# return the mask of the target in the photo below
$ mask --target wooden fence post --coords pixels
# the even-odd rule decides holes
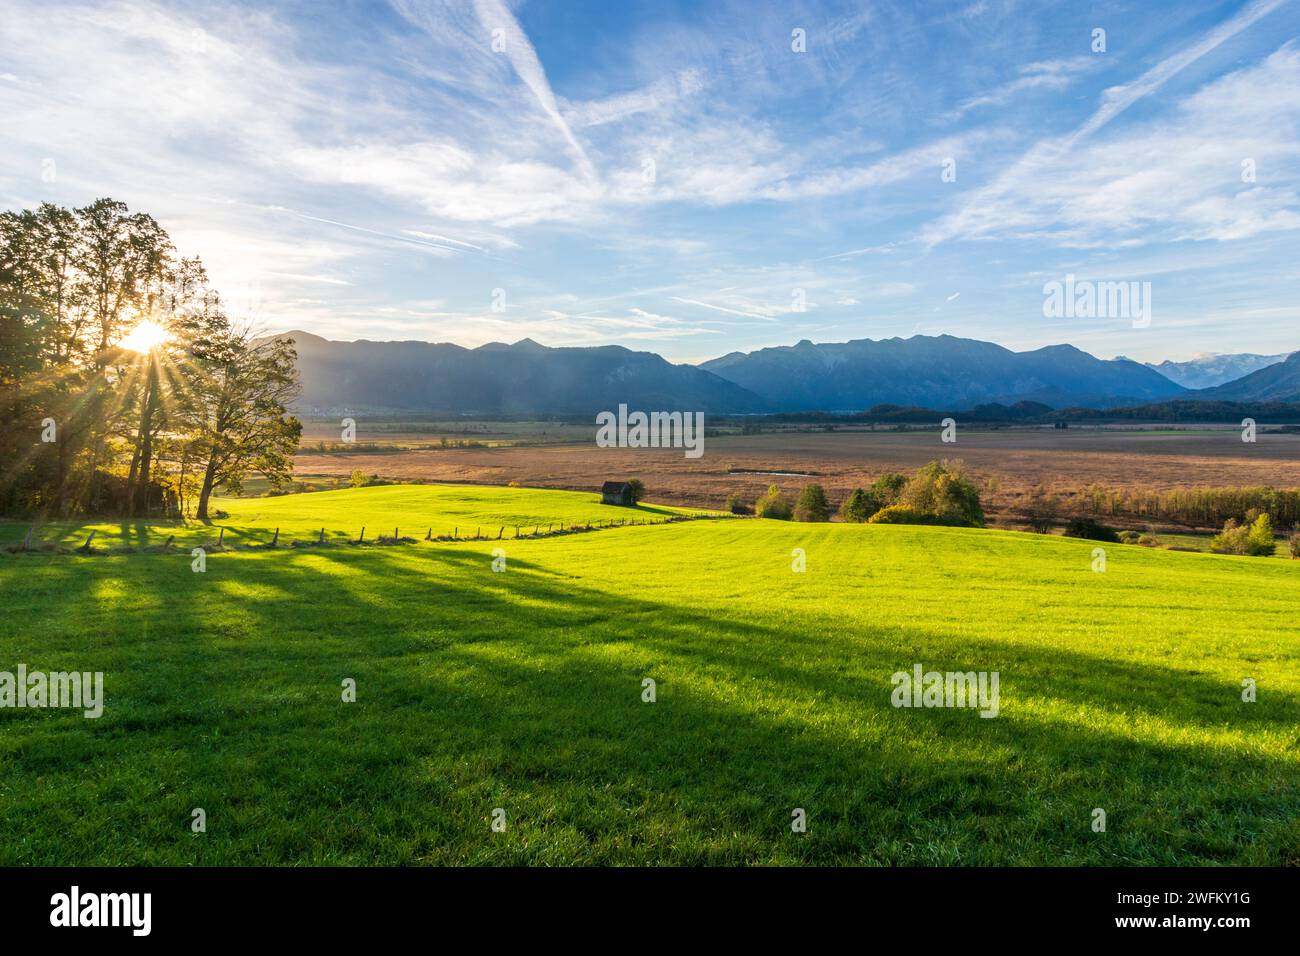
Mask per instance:
[[[219,529],[219,539],[217,543],[217,547],[222,547],[224,539],[224,526]]]
[[[319,537],[318,544],[323,545],[324,543],[324,537],[325,531],[324,527],[321,527]]]
[[[504,526],[502,526],[499,530],[498,537],[497,541],[498,540],[500,540],[502,536],[504,530]]]
[[[274,534],[273,539],[270,545],[272,548],[277,547],[278,544],[279,528],[277,527]]]
[[[91,530],[86,540],[79,550],[83,553],[89,553],[93,540],[97,532],[95,530]]]
[[[365,528],[363,525],[360,533],[360,537],[358,542],[359,544],[364,542],[364,534]]]

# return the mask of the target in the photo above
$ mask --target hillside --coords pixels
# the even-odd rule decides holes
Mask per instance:
[[[1293,563],[1110,546],[1107,573],[1093,573],[1092,542],[997,531],[728,520],[639,527],[504,544],[505,571],[492,573],[494,541],[211,554],[205,574],[192,573],[189,552],[88,558],[0,554],[0,585],[7,603],[0,652],[33,668],[104,671],[107,705],[97,721],[69,711],[10,710],[0,742],[0,864],[550,864],[1166,865],[1300,863],[1300,688],[1294,618],[1300,587]],[[1000,716],[983,720],[975,710],[893,708],[891,675],[914,668],[1000,673]],[[328,509],[349,526],[375,510],[362,493],[274,501],[314,525]],[[495,503],[499,489],[462,490],[456,513],[550,512],[551,507]],[[206,808],[208,832],[197,839],[188,826],[192,807]],[[1258,680],[1258,703],[1241,702],[1242,675]],[[791,808],[806,809],[808,833],[790,834]],[[1110,814],[1104,839],[1089,827],[1096,806]],[[434,523],[430,501],[412,499],[409,513]],[[284,514],[244,519],[265,533]],[[793,549],[805,549],[807,571],[791,572]],[[356,681],[356,702],[342,701],[344,680]],[[506,815],[503,833],[489,827],[495,807]]]

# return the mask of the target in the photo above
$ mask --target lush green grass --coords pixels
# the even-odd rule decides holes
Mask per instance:
[[[671,515],[703,513],[692,509],[644,504],[634,509],[600,504],[600,494],[566,491],[442,484],[434,485],[389,485],[263,498],[213,498],[210,522],[156,520],[56,521],[38,525],[37,537],[41,542],[79,548],[91,530],[96,530],[95,547],[159,545],[174,535],[177,547],[215,541],[220,527],[225,529],[225,544],[260,544],[269,541],[275,529],[280,528],[282,545],[294,539],[315,541],[324,527],[327,540],[356,540],[364,526],[368,538],[394,534],[423,538],[431,527],[434,535],[473,535],[478,527],[495,536],[503,525],[505,538],[512,536],[517,525],[523,535],[538,526],[567,525],[620,520],[657,520]],[[0,545],[22,541],[31,523],[0,521]]]
[[[189,555],[0,555],[0,669],[104,670],[108,704],[99,721],[58,710],[0,710],[0,863],[669,863],[1078,864],[1300,863],[1300,671],[1296,670],[1300,564],[1109,545],[1107,572],[1091,571],[1093,542],[1006,532],[897,526],[795,525],[754,520],[693,522],[506,543],[507,571],[491,571],[493,542],[211,554],[204,574],[191,573]],[[890,707],[891,673],[912,668],[1000,672],[1002,713]],[[251,503],[299,534],[321,521],[314,496]],[[498,515],[550,512],[552,504],[502,488]],[[375,489],[391,508],[436,488]],[[207,810],[208,832],[190,833],[191,808]],[[808,833],[790,832],[792,808],[807,809]],[[1258,702],[1241,702],[1244,677],[1258,681]],[[643,678],[658,681],[658,702],[642,703]],[[1107,832],[1091,831],[1092,808],[1107,810]],[[807,572],[791,572],[792,549],[806,549]],[[341,702],[341,681],[357,680],[357,702]],[[489,827],[495,807],[506,810],[506,832]],[[240,518],[250,530],[269,516],[250,511]],[[341,531],[356,518],[340,500]],[[470,499],[458,516],[492,503]]]

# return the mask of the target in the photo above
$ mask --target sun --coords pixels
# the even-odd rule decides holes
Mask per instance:
[[[164,327],[150,320],[144,320],[134,327],[128,335],[119,343],[121,347],[138,353],[145,354],[151,351],[161,344],[166,337],[166,331]]]

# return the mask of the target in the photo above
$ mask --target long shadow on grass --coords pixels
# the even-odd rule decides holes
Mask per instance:
[[[103,562],[95,575],[51,559],[16,597],[17,620],[0,643],[33,667],[103,669],[110,703],[99,722],[50,711],[6,714],[0,862],[188,863],[647,862],[1089,863],[1296,862],[1300,800],[1295,760],[1240,746],[1206,746],[1178,735],[1227,727],[1257,734],[1296,725],[1300,704],[1292,694],[1242,708],[1235,687],[1182,671],[1030,646],[960,640],[919,628],[803,633],[618,593],[619,574],[599,591],[517,556],[497,575],[483,550],[441,548],[213,556],[207,575],[194,575],[183,558]],[[983,721],[973,711],[896,710],[889,706],[889,675],[917,660],[940,669],[1002,670],[1003,717]],[[1071,709],[1086,705],[1173,729],[1165,742],[1070,718]],[[104,611],[103,580],[116,575],[127,581],[126,597]],[[1016,705],[1024,695],[1059,703],[1057,720]],[[188,829],[193,807],[204,806],[212,825],[200,838]],[[1104,836],[1089,828],[1093,806],[1107,807],[1111,825]],[[808,810],[808,833],[789,832],[794,807]],[[508,813],[505,834],[488,826],[496,806]],[[658,680],[656,703],[642,702],[645,677]],[[343,679],[356,680],[357,702],[342,702]]]

